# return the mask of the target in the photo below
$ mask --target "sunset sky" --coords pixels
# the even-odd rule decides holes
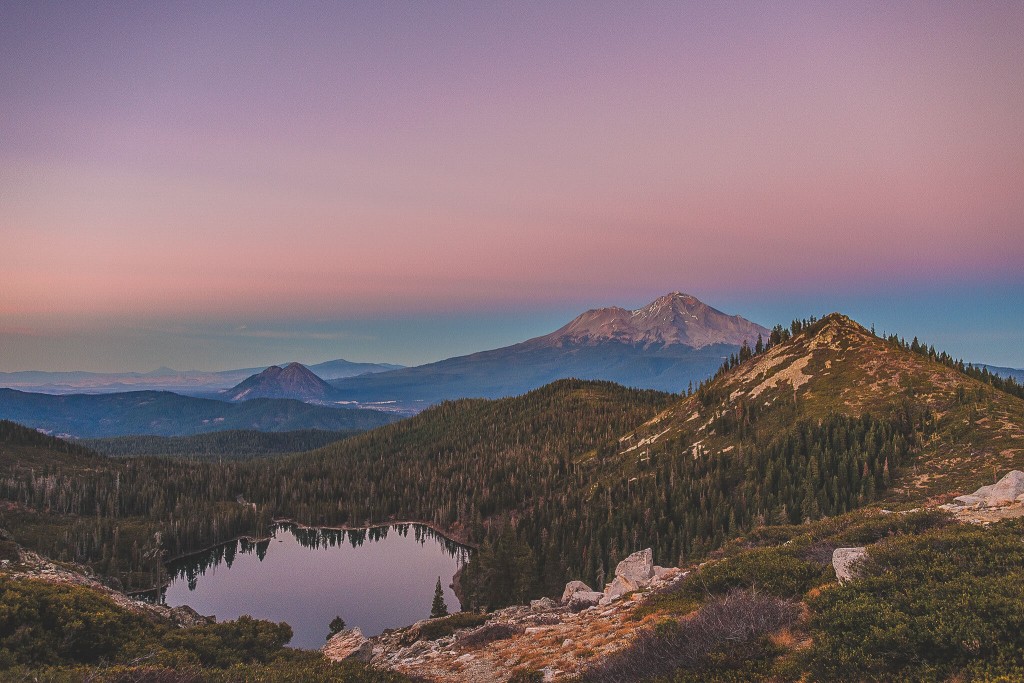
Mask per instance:
[[[921,338],[968,360],[1024,368],[1024,2],[714,2],[483,2],[77,3],[0,1],[0,370],[221,369],[285,361],[374,360],[412,364],[506,344],[550,331],[584,309],[604,305],[640,306],[671,290],[687,291],[716,307],[768,325],[839,309],[876,328]]]

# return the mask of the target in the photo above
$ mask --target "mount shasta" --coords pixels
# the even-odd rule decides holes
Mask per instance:
[[[760,334],[766,340],[770,330],[739,316],[728,315],[686,294],[675,292],[663,296],[637,310],[612,307],[589,310],[552,333],[506,347],[453,358],[419,366],[331,381],[345,399],[359,401],[418,401],[425,405],[462,397],[497,398],[518,395],[558,379],[568,378],[610,380],[630,387],[654,389],[678,393],[712,375],[726,357],[738,350],[745,341],[752,347]]]

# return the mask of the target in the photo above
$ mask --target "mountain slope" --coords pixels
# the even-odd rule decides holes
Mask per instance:
[[[707,377],[746,340],[753,347],[759,334],[766,339],[770,331],[738,316],[728,316],[687,295],[675,293],[660,298],[643,308],[632,311],[615,307],[588,311],[555,332],[508,347],[471,354],[411,368],[341,380],[332,383],[348,399],[360,401],[398,400],[431,403],[461,397],[496,398],[521,394],[558,379],[573,378],[612,381],[626,386],[678,393]]]
[[[924,355],[910,351],[891,340],[881,339],[847,317],[834,313],[714,379],[692,397],[683,400],[623,440],[624,445],[655,455],[686,444],[694,456],[726,453],[746,443],[768,444],[801,421],[821,421],[835,415],[857,418],[867,414],[919,430],[913,469],[893,481],[893,495],[915,500],[974,488],[992,477],[992,473],[1024,466],[1024,401]]]
[[[232,401],[240,401],[261,398],[292,399],[307,402],[321,402],[331,400],[338,392],[333,387],[300,363],[291,363],[284,367],[272,366],[263,371],[248,378],[225,392],[225,399]]]
[[[78,394],[62,395],[36,394],[0,388],[0,418],[59,434],[67,434],[83,438],[143,434],[166,436],[179,436],[236,429],[251,429],[274,432],[313,429],[336,431],[372,428],[395,421],[395,416],[376,411],[324,407],[286,399],[256,399],[235,404],[217,400],[189,397],[167,392],[128,392],[112,394]]]

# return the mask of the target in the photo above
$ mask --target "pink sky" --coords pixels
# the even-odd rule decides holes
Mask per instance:
[[[300,5],[190,4],[104,6],[3,3],[0,27],[0,234],[0,327],[54,323],[65,318],[356,316],[563,308],[581,301],[619,302],[681,288],[736,299],[774,287],[783,296],[808,289],[845,294],[876,284],[1024,282],[1024,4],[960,3],[714,3],[715,10],[682,3],[365,3]]]

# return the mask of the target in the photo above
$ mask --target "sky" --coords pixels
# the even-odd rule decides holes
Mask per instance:
[[[864,324],[923,339],[968,360],[1024,368],[1024,4],[1017,2],[525,2],[67,3],[0,1],[0,370],[226,369],[293,360],[315,362],[334,358],[414,364],[507,344],[551,331],[589,307],[618,305],[634,308],[675,289],[766,325],[841,310]]]

